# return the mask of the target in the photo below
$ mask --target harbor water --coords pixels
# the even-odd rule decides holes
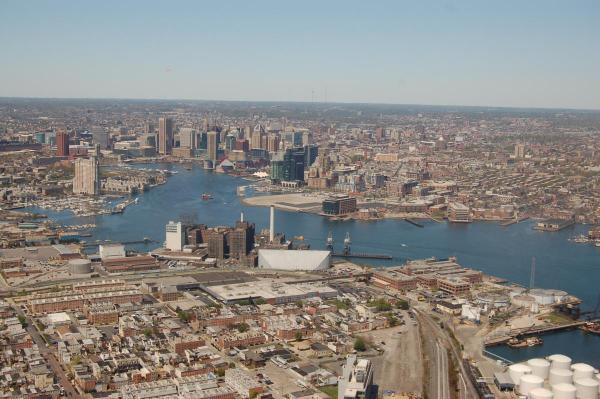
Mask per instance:
[[[562,289],[584,301],[582,309],[590,309],[594,307],[600,294],[600,248],[587,244],[578,244],[567,241],[570,236],[587,232],[587,227],[578,225],[553,233],[532,230],[532,222],[528,221],[504,227],[492,222],[479,222],[468,224],[454,224],[423,221],[424,229],[400,220],[360,221],[334,221],[312,214],[276,211],[276,231],[285,233],[287,237],[301,236],[314,249],[324,248],[329,231],[334,235],[336,251],[341,251],[346,232],[351,233],[353,252],[383,253],[393,256],[393,260],[357,259],[358,263],[380,266],[401,264],[409,259],[457,256],[459,264],[524,285],[529,285],[531,258],[536,257],[535,287]],[[77,225],[95,223],[96,227],[86,240],[135,241],[147,236],[158,243],[136,245],[135,249],[147,251],[161,245],[164,240],[165,225],[168,221],[191,218],[208,225],[232,225],[244,211],[246,220],[256,223],[257,229],[268,228],[269,209],[261,207],[251,207],[243,205],[236,193],[237,186],[250,184],[241,178],[206,171],[196,166],[191,170],[172,164],[135,165],[135,167],[168,169],[177,171],[166,183],[139,195],[139,202],[126,208],[125,213],[92,217],[75,217],[69,212],[55,212],[31,208],[27,210],[46,214],[60,223]],[[512,360],[524,359],[543,354],[564,353],[579,361],[590,362],[600,369],[600,336],[593,336],[575,330],[544,336],[544,345],[528,349],[514,350],[504,347],[492,348],[492,352]],[[214,197],[210,200],[202,200],[202,193],[209,193]]]

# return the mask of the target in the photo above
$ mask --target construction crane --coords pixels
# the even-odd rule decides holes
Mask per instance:
[[[344,241],[344,255],[350,255],[351,249],[351,240],[349,232],[347,232]]]
[[[333,253],[334,249],[334,241],[333,236],[331,231],[329,231],[328,236],[326,242],[326,248]]]

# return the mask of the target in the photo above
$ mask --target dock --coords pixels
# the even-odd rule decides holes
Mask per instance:
[[[530,327],[519,329],[511,330],[511,332],[505,335],[500,336],[487,339],[484,342],[484,346],[486,347],[504,344],[514,338],[548,333],[563,330],[575,329],[585,324],[588,321],[579,320],[572,323],[549,326]]]
[[[143,244],[155,243],[158,242],[147,237],[143,237],[145,238],[141,240],[126,241],[122,242],[117,242],[109,240],[98,240],[91,242],[87,242],[83,244],[83,247],[87,248],[94,247],[101,245],[120,244],[124,245]]]
[[[519,223],[523,221],[530,219],[528,218],[530,217],[526,216],[525,217],[514,219],[507,220],[500,223],[500,226],[504,227]]]
[[[422,228],[425,226],[423,225],[418,223],[408,218],[404,218],[403,220],[417,227]]]
[[[375,259],[390,260],[394,258],[390,255],[385,254],[363,253],[336,253],[332,252],[331,255],[332,257],[343,258],[352,258]]]

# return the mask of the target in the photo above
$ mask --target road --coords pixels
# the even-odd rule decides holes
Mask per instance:
[[[71,383],[65,372],[52,352],[47,346],[45,342],[31,320],[18,305],[13,304],[14,309],[16,309],[18,315],[24,317],[27,323],[26,329],[39,349],[41,355],[45,359],[57,378],[60,386],[65,390],[68,397],[78,397],[79,395]]]
[[[438,338],[435,343],[436,351],[436,375],[437,397],[439,399],[450,399],[450,392],[448,375],[448,365],[447,350],[441,343]]]

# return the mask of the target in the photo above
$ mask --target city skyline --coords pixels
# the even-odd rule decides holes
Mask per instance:
[[[4,63],[0,67],[1,97],[72,98],[183,99],[260,101],[454,105],[503,107],[600,109],[600,78],[593,72],[600,62],[596,39],[600,29],[594,22],[600,14],[599,3],[581,1],[573,3],[541,2],[491,4],[436,2],[416,4],[387,2],[372,6],[356,3],[308,3],[303,7],[266,2],[251,6],[236,2],[218,5],[181,2],[171,8],[155,3],[131,3],[73,4],[66,2],[41,2],[33,5],[6,1],[0,8],[9,17],[0,29],[1,36],[14,39],[3,42]],[[26,19],[39,21],[35,25],[27,24]]]

